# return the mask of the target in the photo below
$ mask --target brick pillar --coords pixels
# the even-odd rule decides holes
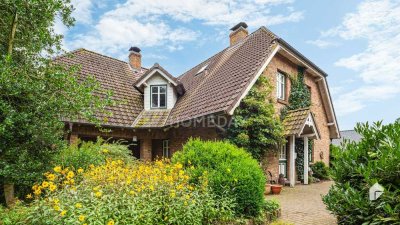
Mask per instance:
[[[140,159],[144,160],[145,161],[151,161],[152,157],[152,140],[150,139],[142,139],[140,143]]]
[[[72,144],[70,145],[75,144],[76,144],[78,140],[78,135],[76,134],[71,134],[69,140],[69,144]]]

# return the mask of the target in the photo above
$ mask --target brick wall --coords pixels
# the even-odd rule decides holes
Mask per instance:
[[[275,107],[278,114],[282,108],[288,104],[289,93],[291,88],[290,80],[288,76],[296,76],[298,72],[297,65],[291,62],[287,59],[279,54],[277,54],[271,61],[265,70],[264,75],[268,77],[270,81],[273,86],[272,97],[276,102]],[[314,114],[315,121],[320,133],[320,140],[314,140],[313,155],[313,161],[323,161],[329,166],[329,150],[330,140],[329,129],[327,125],[327,118],[325,110],[322,104],[322,100],[321,93],[314,79],[306,70],[305,75],[305,84],[310,87],[311,93],[311,110]],[[286,97],[285,101],[278,100],[276,97],[276,74],[278,70],[286,75],[287,75],[286,82]],[[322,151],[323,158],[320,157]]]

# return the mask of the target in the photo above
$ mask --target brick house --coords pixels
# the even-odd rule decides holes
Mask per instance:
[[[67,137],[72,143],[79,138],[83,140],[94,140],[98,137],[126,140],[135,157],[145,160],[151,160],[157,157],[170,157],[174,152],[179,150],[189,137],[199,137],[208,141],[222,138],[233,114],[259,76],[268,76],[275,89],[274,94],[276,113],[287,104],[291,85],[288,75],[296,75],[300,67],[304,71],[305,83],[311,92],[312,107],[289,112],[284,122],[288,143],[280,148],[278,154],[271,153],[266,157],[268,164],[264,169],[270,171],[275,180],[279,174],[285,174],[293,187],[297,179],[296,176],[295,163],[296,152],[295,148],[296,140],[304,140],[304,171],[308,171],[308,163],[321,160],[329,165],[329,145],[331,140],[340,136],[326,78],[327,74],[283,40],[263,26],[249,35],[246,23],[240,23],[231,29],[229,46],[178,77],[172,75],[157,63],[150,68],[142,68],[141,63],[141,53],[138,47],[129,48],[129,63],[83,49],[79,49],[71,52],[72,57],[64,56],[57,58],[58,62],[68,65],[81,65],[80,77],[92,75],[99,81],[104,89],[113,91],[114,98],[120,103],[107,109],[112,112],[112,116],[97,115],[103,122],[104,127],[109,128],[112,132],[102,132],[93,125],[84,120],[66,121],[66,127],[69,131]],[[312,152],[308,151],[308,139],[313,139]],[[304,176],[303,182],[308,184],[308,177]]]

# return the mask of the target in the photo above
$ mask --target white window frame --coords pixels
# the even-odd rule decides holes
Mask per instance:
[[[287,160],[287,157],[286,144],[283,144],[280,149],[279,154],[279,160]]]
[[[168,158],[170,157],[169,141],[168,139],[167,139],[166,139],[162,141],[162,147],[163,153],[163,157]]]
[[[278,171],[279,169],[279,174],[284,174],[286,178],[287,174],[287,153],[286,144],[284,144],[280,147],[278,155],[279,159],[279,164]]]
[[[167,108],[167,85],[150,85],[150,107],[154,109],[163,109]],[[165,106],[160,106],[161,100],[161,95],[164,94],[165,96]],[[157,95],[157,106],[153,106],[153,95]],[[161,93],[161,87],[164,87],[165,89],[165,93]],[[157,88],[157,93],[153,93],[153,89],[154,87]]]
[[[283,100],[285,100],[286,94],[286,78],[285,74],[282,73],[278,71],[276,77],[276,81],[277,98]]]

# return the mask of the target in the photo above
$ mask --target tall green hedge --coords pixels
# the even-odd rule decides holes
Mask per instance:
[[[202,141],[198,139],[191,139],[185,145],[182,151],[175,153],[172,159],[173,162],[179,162],[184,165],[192,178],[192,182],[198,183],[202,176],[207,176],[210,182],[210,186],[215,193],[220,196],[228,196],[234,199],[236,203],[235,210],[237,215],[242,216],[258,216],[264,204],[264,197],[265,177],[257,161],[251,157],[251,155],[243,149],[224,141]]]
[[[346,142],[340,149],[333,152],[333,165],[331,170],[331,174],[335,184],[330,190],[323,200],[329,210],[337,216],[339,224],[400,224],[400,121],[393,124],[383,125],[380,121],[371,125],[367,124],[358,124],[355,130],[363,136],[360,142]],[[374,201],[369,201],[369,188],[377,182],[385,188],[383,195],[378,199]]]

